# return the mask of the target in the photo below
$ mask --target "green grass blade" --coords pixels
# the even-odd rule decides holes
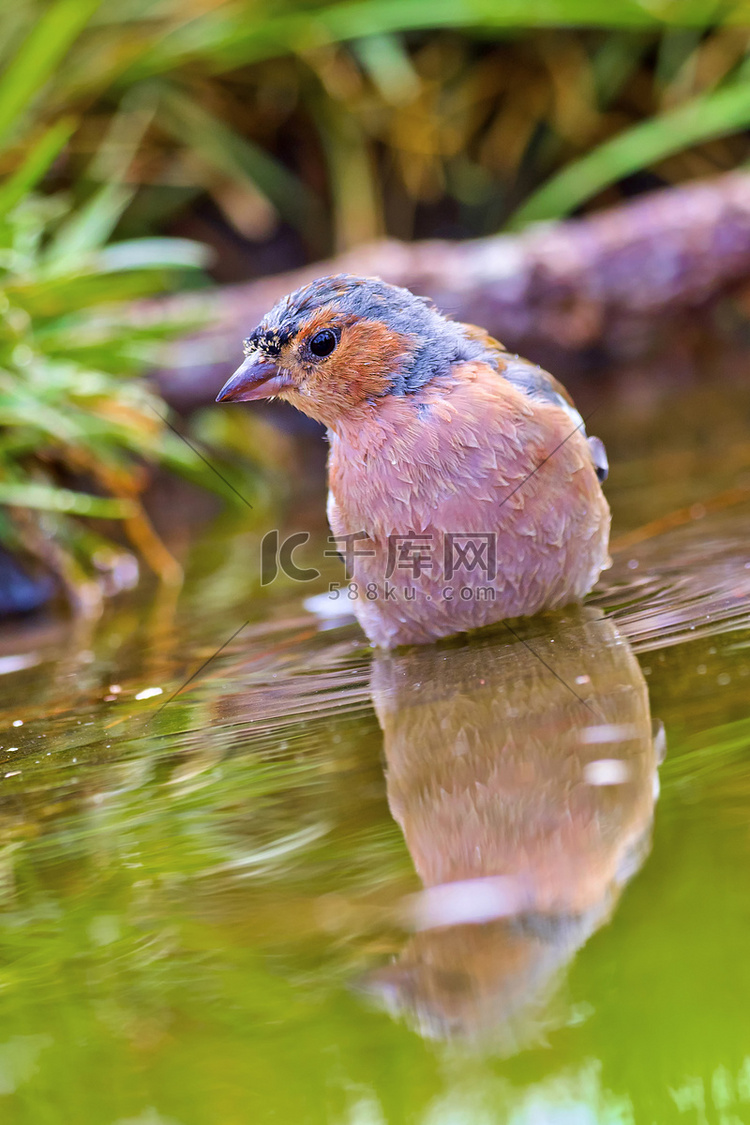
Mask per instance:
[[[0,79],[0,144],[4,143],[26,107],[53,74],[62,58],[100,4],[101,0],[58,0],[45,11]]]
[[[6,214],[30,191],[38,184],[72,135],[77,123],[74,118],[64,118],[54,124],[40,137],[18,169],[0,186],[0,217]]]
[[[355,246],[375,240],[382,233],[381,204],[378,184],[366,137],[355,117],[330,99],[320,99],[316,111],[316,121],[327,159],[333,206],[333,219],[337,251],[343,252]]]
[[[69,269],[70,262],[101,248],[107,242],[134,193],[134,189],[115,182],[107,184],[97,191],[86,204],[74,213],[59,229],[46,255],[46,264],[54,269],[62,268]]]
[[[561,218],[606,187],[681,150],[750,126],[750,83],[743,83],[696,99],[676,109],[640,123],[602,144],[582,158],[566,166],[526,200],[510,219],[508,229],[517,230],[531,222]]]
[[[97,518],[114,519],[130,518],[136,513],[136,506],[130,501],[96,496],[71,490],[34,482],[0,482],[0,504]]]
[[[170,237],[154,237],[118,241],[104,247],[97,253],[96,268],[103,272],[156,268],[200,269],[210,265],[212,254],[210,248],[201,243],[186,239]]]
[[[175,89],[164,90],[157,115],[160,124],[181,140],[206,161],[236,180],[251,182],[277,209],[281,215],[296,226],[304,228],[317,208],[316,201],[305,185],[292,173],[259,146],[240,136],[206,111],[188,96]]]
[[[397,105],[404,104],[417,97],[420,91],[420,80],[400,37],[391,34],[369,36],[354,42],[354,50],[360,61],[376,86],[381,97],[388,103]]]
[[[600,0],[415,0],[358,0],[255,20],[227,14],[225,8],[192,20],[168,33],[141,56],[128,73],[127,80],[167,72],[191,58],[200,58],[217,71],[337,42],[379,35],[445,28],[485,30],[570,26],[646,29],[671,25],[705,27],[718,21],[742,23],[747,15],[743,0],[729,4],[716,0],[684,0],[659,7],[636,0],[613,0],[603,5]]]
[[[47,272],[43,277],[38,276],[6,285],[5,291],[9,298],[22,306],[35,321],[63,316],[111,302],[124,302],[153,294],[169,287],[170,272],[152,268],[145,270],[133,270],[114,273],[95,272],[96,262],[90,263],[92,272],[86,272],[83,268],[75,274]]]

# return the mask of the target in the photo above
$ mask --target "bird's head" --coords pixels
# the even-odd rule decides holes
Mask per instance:
[[[321,278],[281,299],[244,342],[246,360],[224,386],[216,401],[245,401],[276,397],[287,400],[303,412],[331,427],[366,404],[374,405],[385,396],[413,394],[435,377],[447,374],[453,364],[478,359],[497,362],[484,344],[463,325],[446,319],[427,300],[376,278],[340,275]]]

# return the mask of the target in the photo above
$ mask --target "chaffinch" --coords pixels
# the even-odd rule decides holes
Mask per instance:
[[[480,328],[450,320],[425,299],[375,278],[340,275],[321,278],[281,299],[244,343],[246,359],[220,392],[217,401],[243,401],[279,397],[327,426],[330,441],[328,515],[333,534],[351,569],[351,603],[371,643],[384,648],[419,643],[578,600],[589,592],[608,564],[609,509],[600,486],[608,470],[602,442],[586,436],[584,422],[562,385],[541,368],[511,353]]]
[[[570,608],[518,626],[522,639],[484,636],[467,644],[425,647],[376,655],[372,665],[371,696],[383,732],[388,800],[425,890],[409,899],[404,921],[416,930],[395,959],[369,974],[364,985],[393,1012],[399,1012],[429,1037],[492,1038],[494,1048],[514,1052],[532,1043],[554,1020],[559,1008],[547,1003],[563,968],[597,928],[609,919],[623,889],[648,855],[663,744],[654,740],[646,681],[630,646],[601,611],[590,606]]]

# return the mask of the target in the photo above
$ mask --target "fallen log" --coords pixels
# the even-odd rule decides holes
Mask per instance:
[[[379,242],[303,269],[250,282],[164,299],[140,307],[139,316],[167,311],[203,319],[206,327],[175,345],[168,369],[158,373],[165,398],[183,409],[207,401],[240,355],[242,340],[280,296],[319,275],[344,272],[374,275],[428,296],[453,317],[485,326],[509,347],[539,358],[550,348],[578,350],[598,345],[611,346],[641,331],[644,324],[704,306],[736,284],[750,278],[750,173],[734,172],[710,180],[662,189],[589,217],[552,224],[538,224],[519,235],[500,235],[468,241]]]

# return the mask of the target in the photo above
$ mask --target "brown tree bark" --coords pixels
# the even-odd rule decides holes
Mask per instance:
[[[305,269],[142,306],[138,315],[168,309],[205,318],[207,327],[176,345],[170,369],[159,373],[166,399],[185,407],[208,401],[241,355],[241,342],[280,296],[319,275],[346,272],[374,275],[432,298],[440,308],[457,319],[480,324],[512,348],[541,359],[551,349],[581,349],[638,335],[646,324],[705,305],[733,285],[750,278],[750,174],[735,172],[706,181],[662,189],[593,216],[552,224],[540,224],[519,235],[501,235],[469,241],[380,242]]]

